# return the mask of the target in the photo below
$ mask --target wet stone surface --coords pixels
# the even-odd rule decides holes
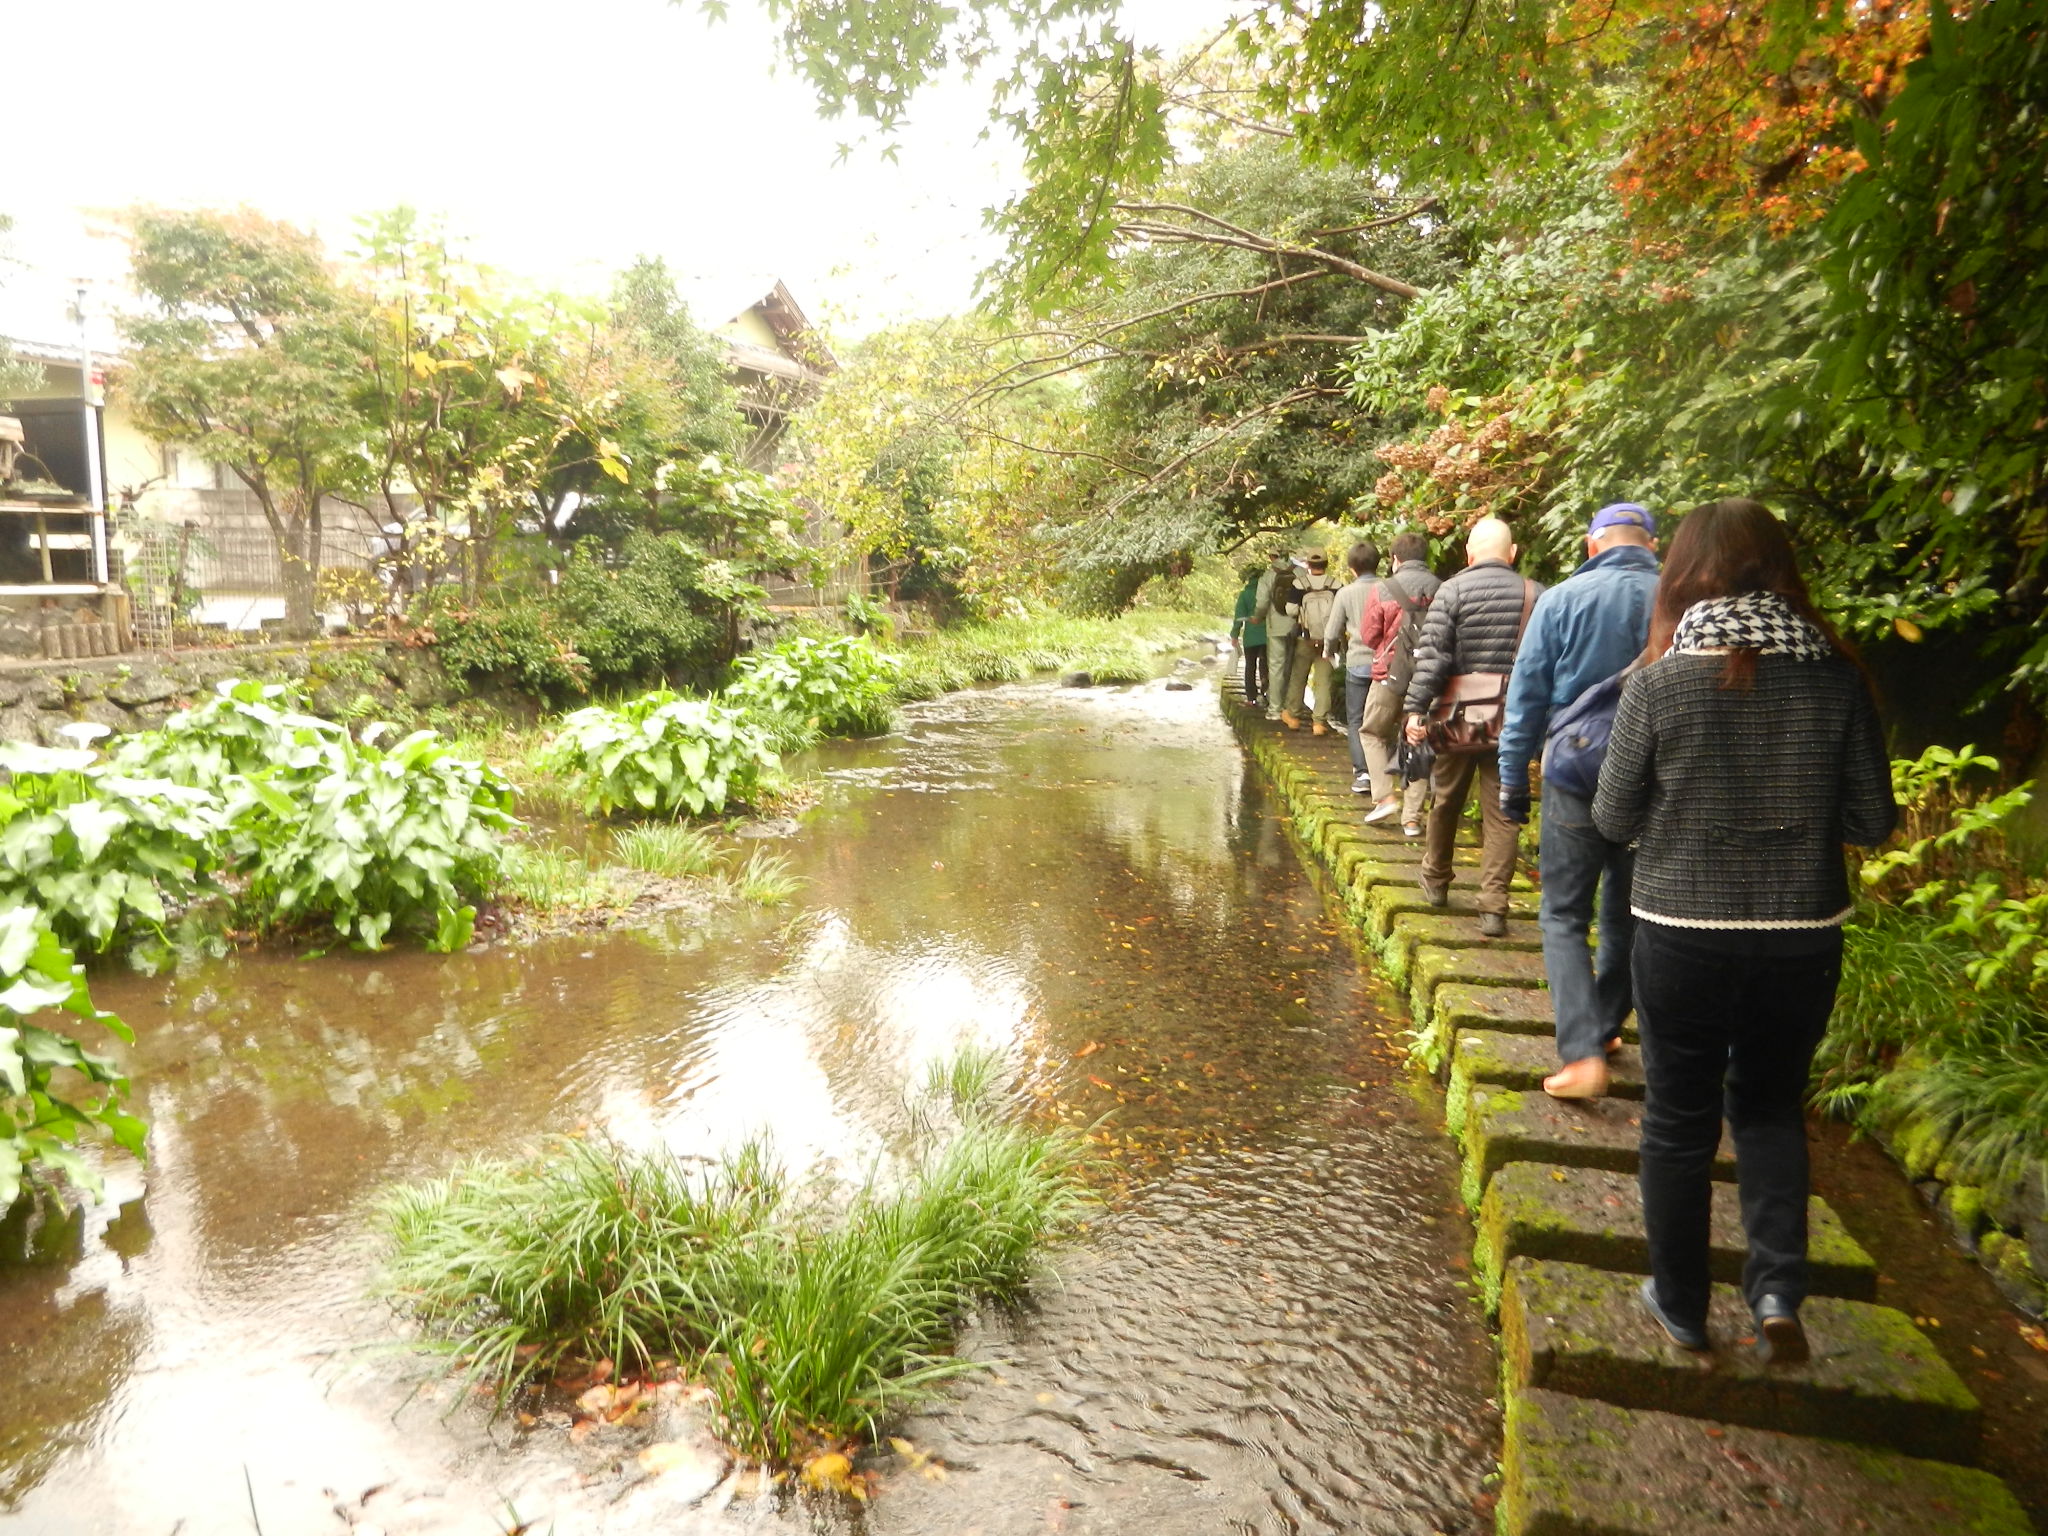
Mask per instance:
[[[1497,1274],[1515,1257],[1557,1260],[1638,1275],[1650,1272],[1639,1188],[1634,1176],[1593,1169],[1564,1170],[1541,1164],[1515,1163],[1500,1169],[1490,1182],[1480,1211],[1478,1249],[1482,1272]],[[1876,1296],[1876,1267],[1869,1255],[1851,1238],[1826,1203],[1816,1196],[1809,1200],[1809,1260],[1813,1292],[1871,1302]],[[1738,1284],[1747,1250],[1735,1187],[1718,1182],[1713,1189],[1710,1255],[1715,1280]]]
[[[1528,1092],[1475,1083],[1466,1096],[1460,1131],[1465,1151],[1464,1195],[1475,1208],[1489,1178],[1500,1168],[1512,1162],[1546,1163],[1569,1167],[1600,1168],[1633,1175],[1639,1163],[1641,1104],[1614,1098],[1589,1101],[1558,1101],[1538,1091]],[[1732,1141],[1725,1131],[1713,1165],[1714,1178],[1731,1181],[1736,1174]]]
[[[1637,1296],[1639,1278],[1553,1261],[1515,1259],[1508,1266],[1500,1313],[1507,1377],[1517,1385],[1551,1389],[1631,1408],[1657,1409],[1756,1428],[1875,1445],[1912,1455],[1969,1464],[1977,1457],[1980,1405],[1909,1317],[1890,1308],[1826,1297],[1809,1298],[1800,1314],[1813,1350],[1810,1362],[1799,1366],[1765,1365],[1753,1352],[1754,1327],[1737,1291],[1717,1285],[1708,1320],[1714,1351],[1705,1357],[1677,1348],[1650,1319]]]
[[[1626,1411],[1583,1398],[1530,1389],[1512,1397],[1503,1504],[1503,1536],[1610,1536],[1621,1531],[1649,1536],[2003,1536],[2028,1536],[2033,1527],[2001,1481],[1977,1470],[1818,1439],[1783,1435],[1653,1411]]]
[[[1038,685],[961,694],[910,710],[901,733],[820,753],[821,803],[779,847],[806,882],[792,910],[724,913],[457,955],[246,955],[153,978],[107,974],[96,990],[139,1031],[130,1062],[153,1137],[147,1169],[113,1168],[107,1204],[89,1215],[73,1262],[0,1269],[0,1529],[7,1536],[145,1536],[262,1530],[269,1536],[498,1532],[516,1518],[565,1536],[862,1530],[951,1536],[1136,1531],[1478,1536],[1494,1527],[1487,1482],[1500,1448],[1495,1357],[1468,1287],[1471,1240],[1436,1099],[1415,1089],[1367,978],[1294,855],[1280,809],[1235,747],[1209,694]],[[565,1401],[521,1422],[456,1389],[440,1360],[406,1351],[401,1322],[370,1300],[365,1206],[381,1188],[578,1129],[704,1154],[765,1126],[784,1158],[861,1170],[903,1130],[903,1092],[929,1064],[972,1042],[1005,1052],[1042,1111],[1093,1136],[1108,1205],[1024,1310],[976,1319],[962,1342],[988,1368],[897,1429],[923,1461],[880,1450],[873,1506],[787,1493],[703,1454],[701,1420],[609,1426],[573,1440]]]

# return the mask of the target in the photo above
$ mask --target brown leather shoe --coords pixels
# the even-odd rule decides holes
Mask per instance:
[[[1300,728],[1301,722],[1295,715],[1290,712],[1283,711],[1280,716],[1280,721],[1286,729],[1297,732]]]
[[[1609,1075],[1605,1057],[1584,1059],[1567,1064],[1544,1080],[1543,1089],[1550,1097],[1566,1100],[1590,1100],[1604,1097],[1608,1091]]]
[[[1322,719],[1318,718],[1312,720],[1312,735],[1319,737],[1329,734],[1330,729]]]

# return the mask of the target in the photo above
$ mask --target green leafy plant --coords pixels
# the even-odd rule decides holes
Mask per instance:
[[[760,717],[805,720],[826,735],[873,735],[886,731],[894,725],[896,686],[902,664],[864,639],[844,636],[827,639],[799,636],[738,660],[724,698]]]
[[[385,750],[374,744],[381,731],[373,725],[363,741],[314,733],[298,742],[277,767],[233,782],[228,795],[232,822],[255,856],[244,900],[265,927],[318,920],[365,948],[378,948],[392,931],[421,931],[430,949],[453,952],[470,942],[476,901],[494,889],[503,871],[505,834],[515,827],[512,788],[493,768],[458,755],[431,730],[415,731]]]
[[[606,815],[622,810],[662,816],[722,812],[728,805],[745,804],[771,784],[779,773],[780,761],[763,730],[733,708],[718,702],[683,698],[670,690],[656,690],[616,706],[592,705],[568,715],[542,757],[543,766],[567,776],[589,814]]]
[[[135,1157],[143,1157],[145,1126],[123,1108],[129,1084],[116,1065],[62,1032],[28,1022],[28,1017],[55,1008],[97,1025],[126,1041],[133,1036],[120,1019],[93,1006],[83,971],[37,907],[17,902],[0,905],[0,1213],[19,1197],[25,1179],[54,1172],[81,1188],[97,1189],[100,1183],[78,1149],[88,1134],[104,1134]]]
[[[215,793],[162,778],[135,777],[101,762],[90,749],[49,749],[22,743],[0,744],[0,767],[9,777],[0,790],[0,900],[35,904],[61,943],[98,952],[145,935],[161,938],[170,914],[220,890],[214,876],[226,835],[227,815]]]

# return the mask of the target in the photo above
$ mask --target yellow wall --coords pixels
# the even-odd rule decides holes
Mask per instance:
[[[781,351],[781,342],[773,328],[757,310],[751,308],[732,320],[716,328],[716,334],[771,351]]]

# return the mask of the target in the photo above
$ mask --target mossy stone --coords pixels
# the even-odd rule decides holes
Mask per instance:
[[[1995,1229],[1983,1236],[1980,1253],[1998,1288],[2013,1305],[2038,1318],[2048,1311],[2048,1277],[2038,1272],[2032,1262],[2027,1243],[2022,1239]]]
[[[1760,1429],[1878,1446],[1910,1455],[1968,1464],[1976,1457],[1982,1409],[1956,1374],[1904,1313],[1862,1302],[1814,1296],[1800,1310],[1813,1358],[1799,1366],[1766,1365],[1747,1342],[1755,1331],[1739,1291],[1717,1285],[1710,1308],[1709,1331],[1717,1347],[1705,1357],[1678,1349],[1651,1320],[1638,1298],[1639,1278],[1553,1261],[1515,1259],[1508,1264],[1501,1302],[1501,1332],[1507,1377],[1513,1386],[1556,1390],[1636,1409],[1651,1408]]]
[[[1629,1175],[1637,1172],[1641,1105],[1618,1099],[1564,1102],[1542,1095],[1476,1083],[1468,1093],[1459,1137],[1463,1154],[1462,1192],[1470,1209],[1478,1210],[1487,1183],[1500,1168],[1519,1162],[1604,1169]],[[1714,1177],[1732,1181],[1735,1169],[1732,1144],[1725,1134],[1713,1164]]]
[[[1639,1188],[1635,1177],[1606,1170],[1512,1163],[1500,1169],[1488,1183],[1477,1218],[1475,1270],[1492,1291],[1507,1263],[1518,1257],[1551,1260],[1640,1275],[1650,1272]],[[1813,1293],[1866,1301],[1875,1299],[1877,1271],[1874,1260],[1853,1238],[1825,1202],[1815,1196],[1809,1200],[1809,1268]],[[1727,1183],[1714,1184],[1710,1232],[1710,1262],[1715,1280],[1737,1284],[1747,1252],[1736,1189]]]
[[[1644,1410],[1632,1410],[1541,1389],[1512,1393],[1508,1399],[1498,1529],[1503,1536],[1812,1536],[1850,1532],[1871,1536],[2027,1536],[2033,1527],[2005,1483],[1981,1471],[1884,1451]]]

